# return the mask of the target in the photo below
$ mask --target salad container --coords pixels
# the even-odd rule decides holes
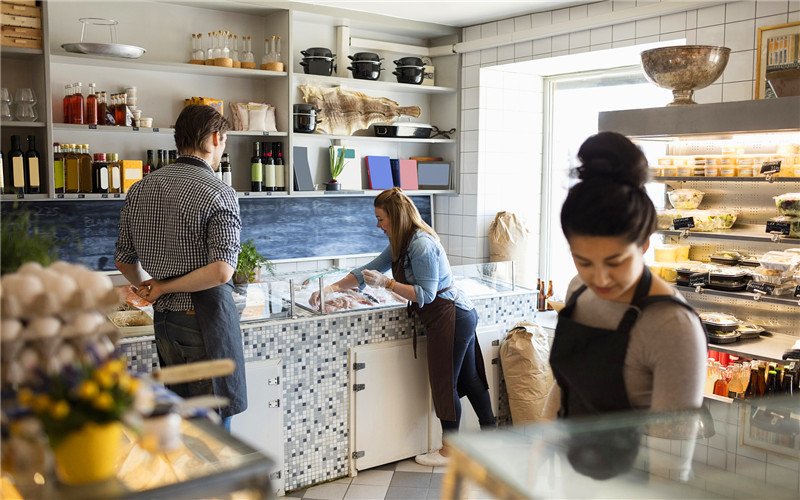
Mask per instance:
[[[800,193],[788,193],[773,197],[774,198],[777,210],[781,215],[794,216],[800,216]]]
[[[675,209],[696,209],[700,204],[705,193],[701,191],[693,189],[676,189],[667,193],[670,202]]]

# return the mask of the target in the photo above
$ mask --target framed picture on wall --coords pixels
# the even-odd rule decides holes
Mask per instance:
[[[741,443],[744,445],[789,456],[796,459],[800,458],[800,416],[796,412],[796,407],[792,408],[787,404],[782,405],[778,403],[773,405],[768,404],[758,405],[743,405],[743,423],[741,427]],[[788,399],[783,402],[788,403]]]
[[[800,95],[800,21],[784,24],[758,28],[757,42],[756,83],[754,93],[754,99],[760,99]]]

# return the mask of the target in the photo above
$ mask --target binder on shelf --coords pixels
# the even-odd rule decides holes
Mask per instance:
[[[393,185],[396,187],[400,187],[400,164],[398,159],[390,159],[390,163],[392,176]]]
[[[388,156],[366,156],[366,162],[369,184],[369,188],[377,190],[391,189],[394,186],[391,171],[390,160]]]
[[[451,188],[451,181],[450,176],[451,166],[451,162],[425,162],[419,161],[417,165],[418,181],[419,189],[442,190],[446,190]]]
[[[418,185],[417,164],[416,160],[396,159],[390,160],[391,165],[393,182],[395,187],[399,187],[405,190],[415,190],[419,189]]]
[[[306,147],[294,146],[292,155],[294,178],[294,189],[297,191],[314,191],[314,185],[309,165]]]

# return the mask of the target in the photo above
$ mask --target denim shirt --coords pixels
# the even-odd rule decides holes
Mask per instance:
[[[431,235],[418,229],[409,241],[406,257],[403,264],[406,279],[414,288],[418,304],[422,307],[435,299],[437,291],[452,286],[449,290],[441,294],[443,298],[455,301],[455,305],[461,309],[468,311],[474,309],[473,304],[465,294],[455,286],[450,266],[445,252],[439,241]],[[363,289],[365,285],[362,271],[366,269],[378,271],[384,273],[391,269],[392,263],[391,246],[387,246],[381,254],[367,264],[351,271],[359,283],[359,289]]]

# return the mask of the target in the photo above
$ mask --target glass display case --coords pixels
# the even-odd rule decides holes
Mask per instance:
[[[495,296],[499,293],[510,292],[520,290],[527,291],[516,283],[514,263],[510,261],[501,262],[481,263],[452,266],[456,286],[471,298],[478,298]]]
[[[234,292],[234,300],[240,313],[240,322],[284,319],[294,317],[295,311],[292,293],[296,276],[276,275],[263,278],[259,282],[236,285]]]

